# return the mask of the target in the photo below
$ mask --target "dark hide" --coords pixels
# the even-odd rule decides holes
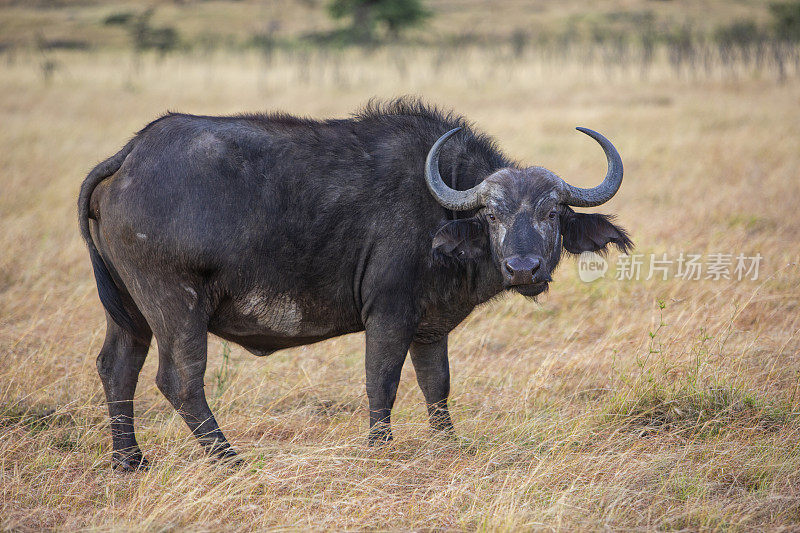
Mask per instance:
[[[283,115],[197,116],[171,113],[149,124],[120,152],[94,169],[80,189],[79,212],[82,234],[88,244],[102,302],[107,310],[107,337],[97,361],[112,419],[113,465],[129,470],[145,465],[133,432],[133,392],[153,334],[159,343],[158,386],[209,452],[225,459],[234,455],[208,406],[203,389],[208,332],[260,354],[365,330],[367,388],[370,410],[370,442],[390,440],[389,417],[404,360],[409,351],[435,427],[449,432],[447,336],[476,306],[509,288],[502,269],[508,254],[542,256],[542,267],[530,284],[513,288],[530,296],[544,291],[561,253],[560,226],[551,222],[553,183],[516,166],[488,138],[473,131],[464,119],[406,99],[384,105],[372,104],[351,119],[316,121]],[[496,197],[497,222],[488,221],[488,207],[455,215],[438,204],[426,188],[423,171],[427,151],[443,133],[457,126],[465,128],[447,143],[440,155],[440,173],[461,191],[504,169],[504,197]],[[603,219],[574,214],[562,219],[568,250],[597,249],[612,241],[625,250],[630,244],[625,233]]]
[[[605,253],[609,244],[614,244],[622,253],[627,253],[632,249],[633,244],[625,230],[612,223],[613,217],[608,215],[598,214],[576,213],[571,208],[565,207],[561,216],[561,221],[563,240],[563,249],[572,254],[579,254],[587,251]]]
[[[488,236],[485,228],[479,219],[474,218],[451,221],[442,226],[435,235],[432,244],[434,258],[440,259],[444,256],[464,261],[477,259],[488,254]]]

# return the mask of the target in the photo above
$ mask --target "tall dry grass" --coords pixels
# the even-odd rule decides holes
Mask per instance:
[[[0,495],[0,529],[454,529],[791,529],[800,523],[799,375],[800,277],[798,271],[800,172],[797,72],[778,74],[770,64],[677,71],[666,56],[657,57],[644,76],[636,64],[602,65],[573,54],[553,58],[470,49],[455,53],[417,49],[343,53],[279,52],[266,59],[258,53],[155,57],[97,53],[64,53],[47,56],[59,66],[46,77],[39,55],[0,56],[0,177]],[[154,386],[155,356],[146,361],[136,398],[138,440],[154,465],[147,473],[112,474],[106,409],[93,362],[104,335],[104,320],[74,216],[78,185],[95,162],[114,152],[137,129],[167,109],[212,114],[276,108],[309,116],[344,116],[372,97],[414,94],[466,114],[521,162],[546,165],[579,186],[594,184],[605,171],[600,149],[571,128],[581,124],[604,132],[619,147],[627,167],[622,191],[601,211],[617,214],[643,254],[726,253],[763,256],[759,280],[613,280],[613,273],[589,285],[578,280],[574,260],[565,260],[548,295],[537,305],[518,297],[502,298],[476,311],[451,335],[452,409],[459,439],[441,442],[428,433],[422,401],[410,365],[403,374],[395,410],[395,442],[385,448],[367,449],[362,335],[353,335],[256,359],[237,347],[211,342],[206,389],[220,424],[247,462],[234,472],[205,461],[184,425]]]

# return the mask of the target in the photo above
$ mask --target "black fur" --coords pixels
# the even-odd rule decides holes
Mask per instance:
[[[406,98],[387,103],[372,102],[352,118],[317,121],[278,113],[215,117],[170,113],[144,127],[123,150],[93,170],[83,184],[79,201],[80,229],[90,251],[100,298],[109,315],[107,338],[98,362],[115,426],[115,462],[122,468],[138,468],[145,463],[133,437],[132,400],[137,376],[153,331],[161,355],[156,383],[208,450],[222,458],[233,455],[206,402],[203,390],[207,333],[213,333],[260,355],[353,332],[365,330],[367,389],[370,406],[370,443],[390,439],[388,421],[404,359],[410,350],[435,428],[452,430],[446,406],[449,383],[447,336],[474,308],[508,288],[502,263],[508,254],[542,256],[541,268],[527,285],[515,284],[514,289],[529,297],[545,291],[562,250],[558,220],[552,216],[553,184],[547,177],[535,177],[504,156],[490,138],[474,131],[466,119]],[[495,200],[498,220],[508,218],[507,230],[487,221],[487,208],[455,214],[442,207],[429,193],[422,174],[427,151],[442,134],[456,127],[464,128],[442,148],[439,161],[441,175],[461,191],[509,170]],[[604,219],[573,215],[562,219],[565,245],[570,251],[614,242],[624,250],[631,244],[625,233]],[[97,219],[96,238],[92,240],[88,218]]]
[[[587,251],[605,253],[609,244],[614,244],[622,253],[627,253],[633,248],[633,244],[626,231],[613,223],[614,217],[602,214],[575,213],[571,208],[565,208],[561,216],[561,221],[564,249],[571,254],[579,254]]]
[[[443,261],[447,259],[452,258],[462,262],[475,260],[481,257],[488,256],[488,235],[484,225],[478,218],[474,218],[454,220],[443,225],[435,234],[432,245],[435,260]]]

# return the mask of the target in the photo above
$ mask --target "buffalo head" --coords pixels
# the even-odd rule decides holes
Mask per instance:
[[[593,207],[603,204],[613,197],[620,187],[623,175],[622,161],[612,143],[599,133],[585,128],[576,128],[597,141],[605,152],[608,162],[608,172],[602,183],[594,188],[584,189],[570,185],[550,171],[541,167],[498,169],[470,190],[460,191],[448,187],[441,178],[438,167],[438,155],[443,144],[461,128],[456,128],[440,137],[428,153],[425,170],[426,182],[431,193],[443,207],[457,211],[477,210],[474,217],[456,220],[443,225],[434,237],[433,247],[437,252],[467,260],[490,256],[501,274],[505,288],[514,290],[526,296],[534,296],[546,290],[563,250],[575,254],[587,251],[604,251],[611,242],[624,252],[633,246],[624,229],[613,224],[609,215],[577,213],[569,207]]]

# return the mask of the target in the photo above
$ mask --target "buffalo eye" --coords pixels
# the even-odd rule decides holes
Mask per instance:
[[[487,216],[490,221],[494,222],[496,219],[495,215],[491,213],[487,214]]]
[[[558,213],[556,209],[552,209],[548,214],[548,218],[551,220],[555,220],[558,214]]]

